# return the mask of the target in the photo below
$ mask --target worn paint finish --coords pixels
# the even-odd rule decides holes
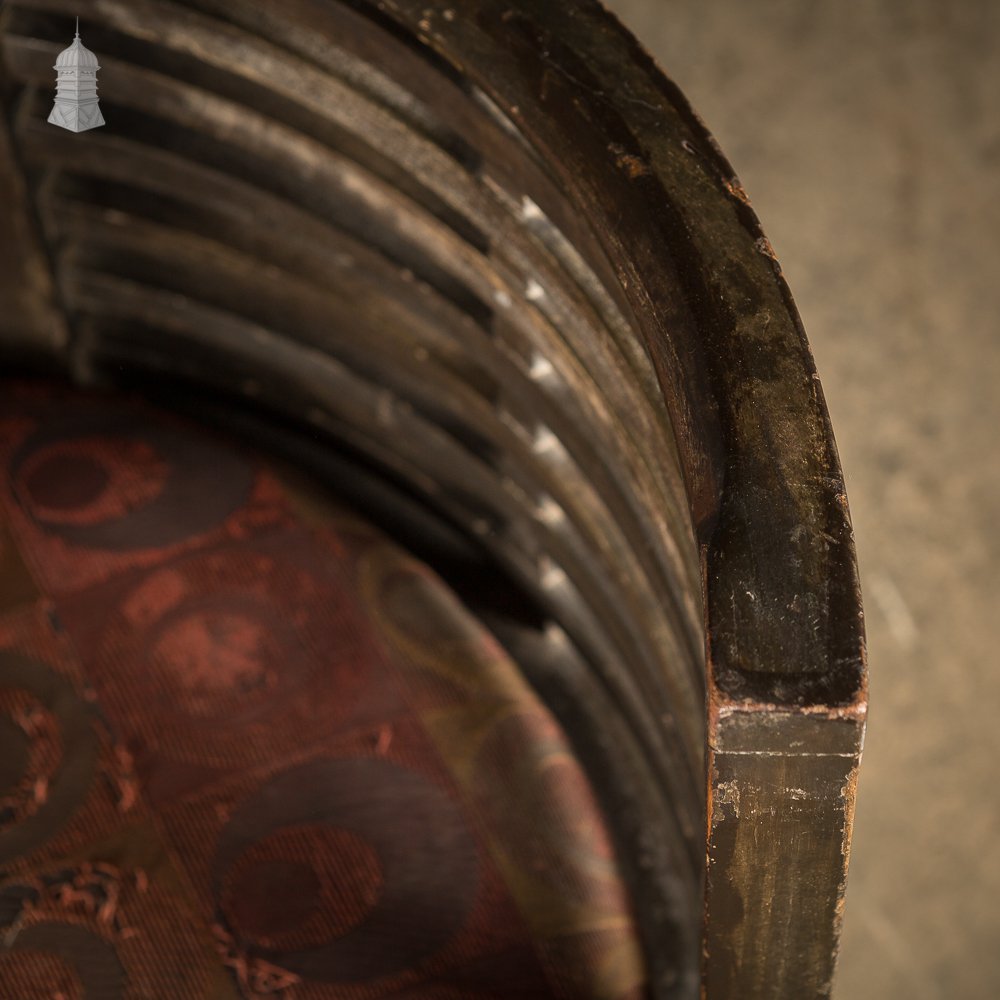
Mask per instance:
[[[865,702],[862,695],[852,707],[797,713],[776,710],[775,706],[715,705],[710,724],[707,860],[703,997],[829,997],[845,897],[858,770],[864,737]]]
[[[849,839],[857,765],[851,756],[802,753],[795,754],[711,753],[708,759],[713,790],[708,845],[708,915],[705,943],[705,997],[829,997],[833,978],[835,954],[827,934],[810,933],[801,916],[808,912],[816,924],[831,928],[837,923],[844,889],[845,839]]]
[[[87,31],[102,54],[102,93],[119,127],[69,139],[33,120],[69,2],[18,0],[7,5],[3,49],[17,157],[41,183],[33,189],[74,340],[72,351],[51,325],[53,295],[26,215],[16,226],[14,263],[29,279],[2,290],[17,306],[3,344],[8,361],[27,338],[87,379],[187,391],[219,419],[240,419],[212,400],[240,400],[287,423],[296,434],[269,433],[317,466],[345,443],[421,505],[423,521],[457,533],[549,623],[542,632],[503,620],[495,627],[520,645],[594,771],[629,859],[658,998],[697,994],[703,861],[708,864],[704,983],[707,998],[823,996],[832,970],[847,861],[854,770],[860,755],[866,698],[863,627],[850,521],[835,446],[809,347],[777,262],[734,172],[678,91],[598,3],[482,0],[299,0],[278,6],[251,0],[193,0],[183,5],[105,0],[86,5]],[[8,165],[0,196],[23,206],[25,179]]]

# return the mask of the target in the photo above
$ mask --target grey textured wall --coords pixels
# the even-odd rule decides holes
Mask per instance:
[[[984,0],[610,0],[610,5],[645,43],[705,119],[740,176],[782,263],[810,335],[837,434],[853,509],[866,603],[872,681],[869,737],[862,771],[845,929],[836,998],[991,999],[1000,996],[1000,795],[995,763],[1000,759],[1000,444],[1000,2]]]

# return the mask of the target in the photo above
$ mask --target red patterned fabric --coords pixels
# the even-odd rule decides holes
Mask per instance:
[[[627,899],[599,808],[564,735],[501,649],[427,568],[404,555],[376,531],[227,441],[131,401],[29,383],[0,383],[0,996],[6,1000],[275,997],[280,1000],[529,997],[623,998],[644,996],[644,972]]]

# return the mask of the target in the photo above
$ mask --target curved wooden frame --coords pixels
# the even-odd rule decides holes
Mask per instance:
[[[404,504],[421,536],[432,518],[480,573],[493,566],[538,608],[538,623],[494,611],[491,621],[562,718],[592,772],[627,858],[656,996],[725,998],[828,996],[843,900],[866,697],[863,622],[846,497],[818,378],[786,284],[736,176],[681,95],[612,16],[589,0],[567,5],[535,0],[295,0],[291,3],[14,0],[3,13],[3,83],[9,129],[0,136],[0,198],[10,210],[11,231],[0,251],[3,350],[9,364],[66,370],[82,382],[196,386],[226,400],[253,403],[242,421],[318,466],[332,462],[334,440],[379,472],[351,475],[351,488],[368,503]],[[55,134],[38,117],[64,21],[77,11],[102,62],[101,97],[109,127],[80,137]]]

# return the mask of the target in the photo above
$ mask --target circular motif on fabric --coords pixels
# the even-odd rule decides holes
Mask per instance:
[[[409,969],[443,949],[465,922],[479,886],[477,850],[456,803],[427,778],[384,759],[318,760],[286,771],[269,780],[237,808],[220,837],[212,870],[216,896],[235,936],[295,941],[309,936],[313,943],[255,948],[261,956],[300,977],[329,983],[369,981]],[[293,929],[245,927],[249,903],[249,869],[280,863],[293,866],[300,884],[312,887],[311,908],[291,911]],[[309,880],[300,865],[311,867],[314,879]],[[270,877],[280,869],[263,867]],[[321,929],[327,940],[314,939]]]
[[[43,445],[25,459],[15,485],[36,520],[52,528],[88,528],[119,520],[153,502],[163,491],[169,476],[169,467],[155,449],[145,441],[96,437],[81,437]]]
[[[64,996],[69,1000],[125,1000],[126,973],[113,946],[97,933],[75,924],[55,922],[35,923],[19,931],[9,947],[0,952],[0,981],[20,1000],[50,1000],[54,997]]]
[[[494,637],[475,620],[452,593],[423,565],[401,555],[393,546],[381,545],[366,552],[359,566],[359,588],[367,611],[388,643],[415,665],[465,691],[485,692],[490,696],[506,693],[517,695],[527,687],[514,669],[505,669],[506,656]]]
[[[295,747],[304,725],[311,732],[331,726],[353,708],[369,680],[371,657],[359,655],[340,585],[326,577],[324,564],[306,565],[308,553],[275,544],[229,546],[191,554],[146,574],[134,589],[122,596],[102,631],[99,661],[102,694],[116,714],[141,724],[148,748],[169,749],[168,758],[220,766],[241,765],[272,758],[276,745]],[[256,739],[245,727],[268,724],[267,740]],[[321,690],[336,692],[336,701],[312,694]]]
[[[619,878],[613,846],[587,778],[552,719],[542,712],[521,712],[501,720],[484,740],[476,757],[475,785],[483,791],[477,796],[479,805],[518,870],[530,874],[566,899],[584,900],[592,897],[598,882],[617,887]]]
[[[62,828],[87,797],[97,760],[98,748],[89,707],[79,698],[69,681],[38,661],[5,649],[0,652],[0,783],[0,864],[36,850]]]
[[[491,638],[448,589],[421,564],[400,557],[393,550],[386,549],[381,552],[376,551],[370,560],[369,572],[378,574],[374,581],[378,607],[389,619],[403,637],[427,650],[444,648],[461,651],[469,647],[480,648],[487,645]]]
[[[170,705],[188,720],[214,724],[224,715],[228,726],[248,722],[280,701],[297,693],[308,656],[288,622],[276,615],[273,606],[244,593],[223,594],[181,603],[152,629],[145,645],[145,662],[154,675],[154,682],[170,695]]]
[[[27,462],[22,473],[22,480],[25,492],[35,510],[51,519],[56,519],[61,512],[85,511],[97,503],[113,479],[108,458],[101,454],[100,442],[90,442],[92,448],[95,443],[98,456],[86,454],[88,442],[80,441],[74,451],[70,445],[55,445],[42,449]]]
[[[132,426],[124,423],[121,411],[105,412],[92,406],[81,406],[42,421],[17,450],[10,462],[10,477],[21,506],[41,528],[73,543],[93,548],[120,551],[161,547],[184,541],[216,526],[247,502],[253,483],[253,470],[242,457],[206,436],[187,433],[179,427],[150,421],[144,411],[137,411]]]
[[[374,847],[359,835],[331,826],[306,825],[283,828],[250,846],[229,869],[223,889],[222,908],[232,927],[260,948],[283,951],[322,946],[325,942],[343,936],[363,923],[379,899],[383,881],[381,865]]]
[[[0,953],[0,981],[16,1000],[51,1000],[54,996],[67,1000],[90,1000],[79,975],[69,960],[60,954],[39,950],[27,950],[23,944],[13,950]]]
[[[0,693],[0,711],[11,714],[0,715],[0,826],[8,822],[8,814],[15,810],[25,778],[34,768],[29,768],[29,757],[33,749],[21,712],[17,707],[12,707],[4,696]]]

